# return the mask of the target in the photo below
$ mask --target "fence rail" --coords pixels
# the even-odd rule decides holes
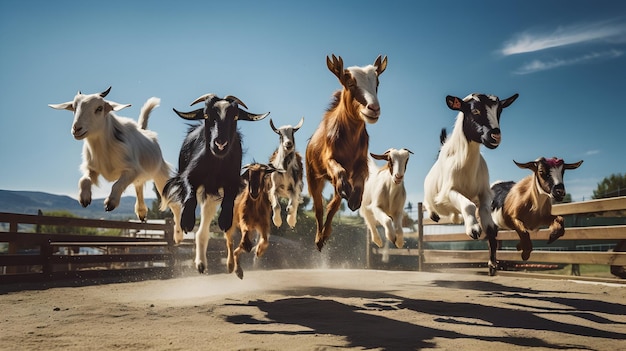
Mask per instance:
[[[498,260],[504,262],[532,265],[539,263],[576,264],[592,264],[613,266],[626,266],[626,252],[607,251],[605,247],[612,247],[617,242],[626,241],[626,224],[574,227],[566,227],[566,234],[550,246],[541,246],[548,240],[549,232],[546,228],[529,234],[535,248],[528,261],[522,261],[520,252],[513,249],[500,249],[497,254]],[[424,234],[425,226],[448,224],[452,223],[443,219],[438,224],[423,217],[422,203],[418,203],[418,215],[417,232],[405,233],[405,237],[417,237],[417,248],[377,248],[370,244],[368,239],[368,253],[375,255],[415,256],[418,261],[419,270],[427,270],[431,265],[480,263],[486,264],[489,258],[489,250],[460,250],[426,249],[427,244],[437,243],[470,242],[474,241],[463,232],[444,234]],[[615,217],[623,217],[626,209],[626,197],[618,197],[573,203],[553,205],[552,214],[567,216],[616,211]],[[589,240],[606,242],[608,245],[600,245],[605,251],[588,251],[563,249],[556,251],[549,251],[545,249],[551,248],[560,242],[573,240]],[[498,232],[498,239],[501,243],[505,241],[518,241],[519,237],[515,231],[506,230]]]
[[[141,278],[163,278],[175,275],[180,266],[177,262],[190,258],[191,247],[187,245],[173,245],[173,225],[171,219],[161,223],[129,222],[7,213],[0,213],[0,224],[7,231],[0,231],[0,245],[4,245],[5,250],[0,255],[0,283],[41,282],[62,279],[94,279],[110,277]],[[158,238],[149,238],[122,236],[79,235],[72,233],[77,228],[119,229],[135,236],[142,232],[160,233]],[[55,226],[66,229],[67,233],[35,233],[24,231],[27,227],[31,232],[33,226]]]

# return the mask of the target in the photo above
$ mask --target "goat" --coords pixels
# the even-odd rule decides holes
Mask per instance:
[[[269,191],[273,212],[272,220],[276,227],[282,226],[281,209],[279,198],[288,198],[287,211],[287,222],[290,227],[294,228],[297,221],[297,209],[301,200],[300,196],[303,188],[303,168],[302,157],[296,150],[294,134],[300,129],[304,121],[303,117],[296,126],[287,125],[276,128],[270,118],[270,125],[273,131],[279,135],[280,145],[270,157],[270,162],[275,168],[284,170],[286,172],[273,172],[271,175],[271,187]]]
[[[511,229],[516,231],[520,238],[517,249],[522,251],[521,258],[527,261],[532,250],[532,242],[529,235],[529,231],[536,230],[541,226],[549,226],[549,233],[548,245],[564,235],[563,217],[551,215],[552,200],[562,201],[566,194],[563,179],[565,170],[576,169],[582,164],[582,160],[575,163],[566,163],[561,159],[556,158],[548,159],[541,157],[534,161],[525,163],[514,162],[519,168],[532,170],[533,174],[527,176],[517,183],[511,181],[507,182],[496,182],[491,187],[494,197],[491,207],[491,214],[496,227],[495,233],[487,236],[490,250],[489,269],[490,275],[494,275],[497,268],[496,254],[497,246],[497,229]]]
[[[445,138],[445,132],[439,138],[443,142],[437,159],[424,180],[424,204],[434,222],[438,222],[441,215],[451,215],[454,221],[458,223],[458,216],[462,214],[465,225],[465,233],[473,239],[478,239],[483,229],[494,233],[496,229],[490,215],[490,207],[493,195],[490,189],[488,167],[480,152],[481,143],[491,150],[497,148],[501,141],[501,132],[499,126],[500,116],[503,109],[509,106],[518,98],[518,93],[502,101],[496,96],[473,93],[463,99],[448,95],[446,99],[447,106],[453,110],[459,111],[453,131],[449,138]],[[479,207],[479,217],[481,222],[479,225],[476,215],[477,203]]]
[[[400,248],[404,245],[402,222],[404,211],[404,204],[406,200],[406,190],[404,184],[404,176],[411,151],[404,148],[399,150],[391,148],[381,155],[370,153],[371,157],[369,168],[369,176],[365,184],[360,214],[366,221],[372,240],[378,247],[382,247],[383,243],[377,229],[377,223],[383,224],[386,238]],[[373,159],[388,161],[385,165],[379,169],[374,162]]]
[[[180,112],[174,109],[175,114],[186,120],[198,120],[202,122],[190,127],[180,150],[178,171],[177,175],[167,181],[164,191],[164,203],[173,202],[182,204],[181,228],[186,232],[192,231],[195,225],[195,214],[198,198],[201,202],[201,218],[199,228],[196,234],[196,253],[195,264],[199,272],[203,274],[207,266],[206,253],[209,237],[209,227],[219,204],[222,208],[218,220],[219,227],[223,230],[228,230],[232,224],[234,200],[242,187],[240,176],[242,157],[241,135],[237,129],[237,120],[256,121],[264,118],[270,113],[252,114],[239,107],[247,108],[243,102],[234,96],[219,97],[214,94],[205,94],[193,101],[191,105],[201,102],[205,103],[205,107],[189,112]],[[176,243],[182,241],[182,234],[175,239]]]
[[[130,106],[129,104],[121,104],[103,99],[109,94],[111,87],[101,93],[91,94],[83,94],[79,91],[72,101],[59,104],[49,104],[50,108],[70,110],[75,114],[71,132],[76,140],[84,140],[82,157],[83,161],[80,167],[83,174],[78,183],[80,193],[79,202],[84,208],[91,204],[92,198],[91,188],[93,184],[98,185],[100,174],[108,181],[115,182],[108,197],[104,201],[105,211],[112,211],[119,205],[122,193],[129,185],[134,184],[137,197],[135,205],[135,212],[139,220],[144,221],[148,212],[143,193],[143,188],[146,181],[153,180],[160,195],[170,175],[171,167],[163,158],[155,132],[146,129],[150,112],[159,105],[160,99],[153,97],[147,100],[140,112],[138,123],[129,118],[116,116],[114,112]],[[180,205],[171,203],[171,209],[174,217],[175,235],[183,236],[180,227]]]
[[[387,68],[387,57],[378,56],[374,64],[363,67],[354,66],[343,69],[343,59],[332,54],[332,61],[327,55],[326,60],[328,69],[337,77],[342,86],[341,90],[336,91],[330,106],[324,115],[321,122],[308,142],[305,157],[309,195],[312,197],[317,226],[315,243],[319,251],[330,237],[332,220],[338,209],[343,198],[347,200],[349,208],[354,212],[361,206],[363,187],[368,174],[368,149],[369,137],[364,123],[376,123],[380,115],[380,107],[377,96],[379,77]],[[325,222],[322,193],[326,181],[330,181],[334,189],[334,195],[326,208],[327,212]]]
[[[260,234],[261,238],[256,246],[256,256],[261,257],[269,245],[270,223],[270,198],[268,194],[268,176],[283,170],[278,170],[272,165],[267,165],[255,163],[243,167],[244,171],[242,178],[247,185],[235,200],[233,220],[232,224],[226,232],[226,237],[228,253],[227,262],[227,268],[229,273],[235,272],[240,279],[243,279],[243,271],[239,263],[239,256],[243,251],[250,252],[252,249],[252,242],[249,235],[254,231]],[[238,227],[241,232],[241,240],[238,248],[233,251],[233,241],[232,236]]]

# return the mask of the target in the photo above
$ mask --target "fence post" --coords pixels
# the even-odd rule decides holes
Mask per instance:
[[[164,233],[167,244],[169,256],[168,262],[167,262],[169,274],[169,278],[175,277],[176,267],[176,257],[177,249],[174,243],[174,223],[172,218],[165,218],[165,229]]]
[[[424,259],[423,255],[424,253],[423,243],[424,239],[423,220],[423,206],[422,202],[418,202],[418,271],[423,271],[424,267]]]

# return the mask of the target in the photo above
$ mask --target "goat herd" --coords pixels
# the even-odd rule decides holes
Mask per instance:
[[[253,114],[238,97],[206,94],[194,100],[191,106],[202,102],[204,106],[189,112],[174,111],[180,118],[200,122],[190,127],[181,147],[177,173],[164,161],[155,133],[147,129],[148,116],[161,100],[150,97],[141,110],[138,122],[114,114],[128,105],[105,100],[110,88],[101,93],[85,95],[79,91],[72,101],[48,105],[55,109],[65,109],[75,113],[71,131],[75,139],[84,140],[83,151],[82,176],[79,181],[79,201],[84,208],[91,203],[91,186],[98,183],[99,175],[114,184],[104,203],[106,212],[119,206],[121,194],[132,183],[138,196],[134,211],[140,220],[146,219],[147,209],[143,195],[144,182],[153,180],[162,198],[161,209],[171,208],[174,218],[174,240],[179,243],[195,226],[198,200],[201,207],[200,223],[196,235],[195,266],[201,274],[207,269],[206,253],[209,237],[209,227],[220,205],[218,225],[225,232],[228,252],[227,269],[244,278],[238,257],[243,251],[249,252],[254,248],[250,235],[255,231],[261,235],[254,250],[260,257],[269,246],[270,218],[278,228],[282,225],[280,198],[287,198],[287,224],[293,228],[297,219],[296,212],[301,199],[304,169],[302,157],[296,150],[294,135],[304,123],[302,118],[296,126],[287,125],[276,128],[270,118],[270,127],[279,135],[280,143],[267,164],[253,163],[242,167],[242,141],[237,126],[237,121],[260,121],[270,113]],[[497,271],[496,238],[499,228],[513,229],[519,234],[522,259],[527,260],[532,249],[528,231],[550,225],[550,243],[564,234],[563,217],[551,215],[551,201],[564,198],[563,172],[579,167],[582,161],[570,164],[556,158],[540,158],[532,162],[514,164],[533,172],[518,183],[502,182],[490,185],[487,165],[479,151],[481,143],[491,150],[497,148],[501,140],[499,125],[501,112],[517,99],[518,94],[502,100],[492,95],[472,94],[462,99],[454,96],[446,96],[447,107],[459,112],[450,137],[443,129],[439,156],[424,180],[425,207],[434,221],[449,215],[456,222],[464,221],[466,234],[476,240],[485,230],[490,249],[489,271],[492,276]],[[403,179],[411,150],[390,148],[382,154],[368,153],[369,138],[365,123],[376,124],[381,112],[377,94],[380,76],[387,68],[387,57],[378,56],[372,65],[344,67],[342,57],[326,57],[328,68],[338,79],[343,88],[334,93],[331,104],[308,143],[304,160],[309,193],[312,199],[317,226],[315,244],[320,251],[332,232],[332,220],[344,198],[352,211],[358,210],[365,220],[373,241],[380,247],[383,243],[376,227],[379,223],[384,229],[386,238],[398,247],[403,247],[402,217],[406,196]],[[334,187],[334,195],[324,210],[322,192],[327,181]],[[237,228],[241,231],[241,242],[234,252],[232,237]],[[383,167],[377,167],[373,159],[387,161]]]

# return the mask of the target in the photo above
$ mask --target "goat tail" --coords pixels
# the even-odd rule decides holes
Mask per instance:
[[[150,115],[150,114],[154,108],[158,107],[160,103],[160,98],[154,97],[150,97],[145,103],[142,107],[140,113],[138,121],[138,123],[141,129],[147,129],[148,120]]]
[[[185,189],[186,189],[182,180],[179,176],[168,179],[165,185],[162,192],[162,197],[160,207],[160,211],[165,211],[167,208],[170,202],[177,202],[182,203],[185,198]]]

